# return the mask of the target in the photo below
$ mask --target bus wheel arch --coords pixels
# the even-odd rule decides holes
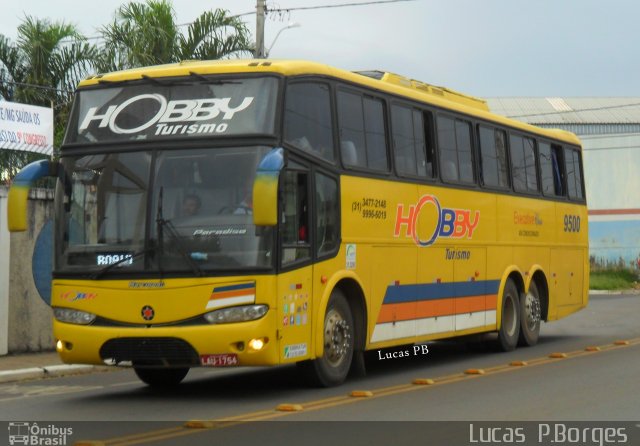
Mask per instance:
[[[548,321],[549,307],[549,283],[546,274],[541,270],[539,269],[534,272],[532,276],[531,283],[535,283],[539,294],[541,310],[540,318],[544,321]]]
[[[344,295],[350,307],[354,322],[354,351],[350,374],[358,376],[365,376],[364,352],[366,347],[368,315],[364,293],[359,283],[352,279],[342,279],[335,287],[340,289]]]
[[[302,370],[307,380],[312,386],[327,387],[339,385],[347,378],[352,362],[354,349],[355,327],[350,305],[341,289],[336,287],[331,292],[327,304],[321,312],[317,329],[318,337],[317,341],[321,344],[321,348],[316,348],[315,359],[298,363]]]
[[[358,281],[354,278],[347,277],[338,280],[329,287],[319,306],[315,327],[315,359],[298,363],[309,382],[315,386],[327,387],[338,385],[344,381],[349,373],[364,374],[364,350],[366,343],[366,329],[367,325],[366,306],[362,289]],[[335,330],[339,339],[348,331],[351,337],[350,342],[350,351],[346,353],[348,357],[348,364],[338,364],[337,361],[330,359],[336,355],[336,350],[326,351],[326,343],[331,344],[327,330]],[[338,320],[344,319],[344,324]]]

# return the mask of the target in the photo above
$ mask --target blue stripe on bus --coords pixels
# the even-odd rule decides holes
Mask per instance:
[[[219,287],[215,287],[213,290],[214,293],[221,292],[233,291],[245,289],[250,289],[255,288],[255,283],[253,282],[249,282],[251,283],[248,283],[233,285]]]
[[[386,291],[383,304],[392,304],[428,300],[497,294],[499,289],[500,284],[500,280],[489,280],[485,281],[478,281],[438,283],[389,286]]]

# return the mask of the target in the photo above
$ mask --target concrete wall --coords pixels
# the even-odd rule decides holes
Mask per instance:
[[[53,192],[40,190],[32,191],[28,206],[28,228],[26,232],[9,234],[6,230],[6,204],[7,190],[0,186],[0,218],[3,222],[0,226],[0,274],[0,354],[54,350],[51,309],[40,296],[35,286],[32,267],[35,242],[46,220],[53,218]],[[2,350],[4,340],[6,347]]]
[[[640,192],[640,133],[630,134],[590,135],[581,137],[583,142],[586,189],[589,209],[589,230],[590,252],[592,263],[598,266],[612,266],[632,268],[640,268]]]
[[[10,235],[7,228],[7,213],[6,209],[7,197],[7,190],[5,186],[0,186],[0,253],[5,255],[0,255],[0,355],[6,355],[8,352],[8,332],[9,310],[9,279],[10,257],[5,254],[9,252],[10,242]]]

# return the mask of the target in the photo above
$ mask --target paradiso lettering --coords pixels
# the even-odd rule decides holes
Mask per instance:
[[[412,237],[416,244],[422,247],[430,246],[440,238],[472,238],[473,234],[479,223],[480,217],[480,210],[443,208],[435,195],[423,195],[415,205],[409,205],[406,212],[404,204],[398,203],[397,210],[394,237],[400,237],[403,229],[405,237]],[[418,222],[422,216],[423,224],[419,226]]]
[[[222,120],[231,120],[235,114],[249,107],[253,101],[254,97],[245,97],[237,107],[230,107],[231,98],[205,98],[167,101],[165,97],[159,94],[142,94],[128,99],[119,105],[111,105],[101,115],[97,107],[89,108],[79,128],[80,131],[86,130],[93,121],[99,121],[98,128],[108,127],[115,134],[131,134],[141,132],[156,124],[155,135],[166,135],[204,133],[224,133],[227,129],[228,123],[186,124],[190,122],[209,121],[222,114]],[[118,116],[131,105],[142,100],[158,102],[159,108],[155,115],[142,124],[132,128],[124,128],[116,123]]]

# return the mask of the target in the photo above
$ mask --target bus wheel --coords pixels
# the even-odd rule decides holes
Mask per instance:
[[[541,306],[539,294],[535,282],[532,282],[529,288],[529,292],[522,298],[520,303],[521,325],[519,340],[519,345],[532,346],[538,342],[541,320]]]
[[[189,367],[181,368],[142,368],[134,367],[135,372],[139,379],[151,387],[170,387],[178,385],[182,381],[189,371]]]
[[[354,324],[351,310],[342,292],[336,288],[330,297],[325,316],[323,333],[324,341],[323,356],[311,362],[310,367],[312,374],[311,379],[314,384],[326,387],[341,384],[346,378],[350,368],[354,352]]]
[[[515,349],[518,343],[520,331],[520,302],[518,290],[513,280],[508,279],[504,289],[502,301],[501,327],[498,333],[498,346],[501,351],[511,351]]]

